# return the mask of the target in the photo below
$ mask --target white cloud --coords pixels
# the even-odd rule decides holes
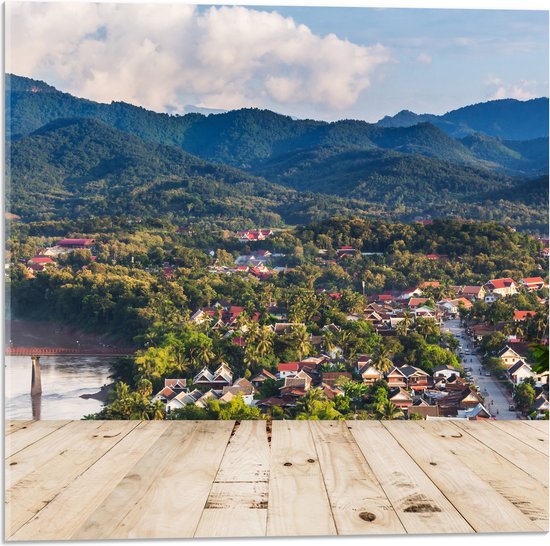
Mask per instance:
[[[508,98],[512,98],[520,100],[528,100],[542,95],[539,84],[536,80],[523,80],[512,83],[508,83],[504,81],[499,77],[494,75],[489,75],[485,82],[489,89],[488,96],[488,100],[494,100]]]
[[[69,92],[99,101],[122,100],[160,111],[168,109],[182,111],[183,105],[191,103],[210,108],[232,108],[278,104],[301,103],[334,110],[345,109],[354,105],[361,93],[369,87],[376,69],[392,60],[388,49],[378,43],[369,47],[355,44],[331,34],[324,36],[315,35],[309,28],[279,14],[240,7],[221,7],[200,11],[190,5],[120,4],[66,4],[8,3],[6,67],[9,72],[53,82]]]
[[[417,62],[425,64],[431,64],[432,62],[432,57],[428,54],[424,53],[420,53],[416,58]]]

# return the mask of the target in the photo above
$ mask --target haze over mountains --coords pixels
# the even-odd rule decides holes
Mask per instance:
[[[440,116],[403,112],[374,124],[353,120],[334,122],[295,119],[265,110],[245,109],[207,116],[195,112],[182,116],[161,114],[123,103],[102,104],[65,94],[42,82],[12,75],[6,78],[6,132],[11,141],[8,157],[12,182],[10,210],[26,219],[69,217],[76,214],[170,214],[179,218],[240,218],[247,222],[276,223],[315,220],[331,214],[379,214],[406,219],[420,215],[437,216],[454,215],[476,218],[494,218],[528,229],[544,229],[546,223],[548,159],[548,98],[541,98],[523,102],[509,99],[467,106]]]

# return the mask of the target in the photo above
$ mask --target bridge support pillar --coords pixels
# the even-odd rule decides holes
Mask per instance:
[[[42,394],[41,379],[40,356],[31,356],[32,366],[31,392],[31,396]]]

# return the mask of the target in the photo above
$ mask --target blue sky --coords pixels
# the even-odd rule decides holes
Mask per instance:
[[[324,35],[332,32],[357,44],[369,44],[380,42],[389,48],[396,63],[390,63],[382,69],[383,80],[364,92],[354,107],[347,110],[346,115],[374,119],[406,108],[419,113],[442,113],[460,106],[496,98],[512,97],[524,100],[531,97],[548,95],[549,35],[548,12],[499,10],[337,8],[278,7],[274,8],[260,7],[256,9],[275,9],[280,13],[306,25],[315,32]]]
[[[405,108],[420,113],[442,113],[467,104],[508,97],[524,100],[548,94],[548,11],[290,7],[238,7],[138,4],[11,3],[7,9],[6,69],[11,72],[44,80],[67,92],[100,101],[123,100],[155,110],[185,113],[185,106],[191,104],[206,108],[229,109],[249,106],[265,108],[295,116],[330,120],[352,118],[374,121]]]

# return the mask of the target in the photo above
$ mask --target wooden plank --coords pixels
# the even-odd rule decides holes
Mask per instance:
[[[194,537],[226,537],[265,536],[267,519],[269,464],[270,456],[266,430],[266,422],[262,421],[243,421],[237,426],[228,444],[196,531]]]
[[[85,522],[117,484],[150,448],[169,425],[169,421],[142,422],[125,436],[110,450],[101,457],[81,475],[66,487],[31,519],[8,539],[12,540],[69,540],[72,536]]]
[[[465,422],[453,421],[453,424],[458,428],[474,437],[480,441],[519,468],[523,470],[544,484],[548,484],[548,458],[531,447],[521,442],[511,441],[510,435],[481,421],[471,421]]]
[[[370,534],[393,534],[406,533],[404,528],[391,504],[352,436],[344,421],[309,421],[316,448],[322,473],[338,534],[345,535]]]
[[[509,501],[496,492],[491,486],[483,481],[451,452],[442,448],[440,441],[425,431],[416,422],[404,421],[384,421],[383,424],[397,441],[409,454],[468,522],[478,532],[540,532],[540,528]]]
[[[508,434],[514,438],[528,445],[537,451],[548,457],[549,441],[548,435],[538,432],[525,424],[525,421],[502,421],[488,420],[489,423]]]
[[[6,436],[18,430],[22,429],[26,429],[38,421],[30,420],[9,420],[5,422],[5,436]]]
[[[55,498],[63,488],[67,486],[107,452],[137,425],[138,421],[91,421],[92,427],[87,426],[74,431],[71,444],[57,449],[49,460],[30,473],[25,475],[23,479],[11,484],[6,493],[6,498],[8,503],[6,511],[6,534],[10,536]],[[33,446],[17,454],[13,458],[22,457],[24,452],[31,450]]]
[[[336,529],[328,500],[314,443],[307,421],[272,421],[271,453],[267,523],[267,536],[315,536],[336,535]]]
[[[124,477],[79,530],[73,535],[72,539],[157,538],[184,538],[193,537],[232,430],[234,421],[174,421],[142,458]]]
[[[436,439],[441,449],[453,454],[482,480],[508,500],[537,525],[541,530],[548,531],[548,485],[541,483],[468,434],[457,433],[456,427],[449,421],[419,421],[418,425]]]
[[[63,454],[78,442],[82,442],[84,446],[94,434],[100,434],[99,430],[105,422],[89,420],[91,421],[44,421],[44,428],[51,431],[36,441],[34,428],[27,430],[21,430],[9,436],[14,437],[20,433],[23,434],[20,444],[29,443],[24,437],[25,432],[29,434],[35,441],[26,447],[17,451],[6,459],[5,489],[9,489],[27,476],[35,472],[50,461]],[[48,427],[56,428],[52,432]],[[16,446],[15,439],[12,446]],[[35,424],[40,426],[41,421]],[[136,421],[133,426],[138,426]]]
[[[381,423],[373,421],[349,421],[347,424],[354,438],[395,510],[407,533],[472,533],[473,529],[409,455],[401,447]]]
[[[23,425],[10,433],[5,440],[5,458],[8,458],[68,424],[70,421],[57,421],[30,421],[28,425]],[[23,420],[18,423],[25,423]]]
[[[550,423],[549,421],[545,420],[539,420],[541,421],[533,420],[527,420],[523,421],[520,421],[530,427],[537,429],[538,431],[543,433],[547,435],[550,435],[549,423]]]

